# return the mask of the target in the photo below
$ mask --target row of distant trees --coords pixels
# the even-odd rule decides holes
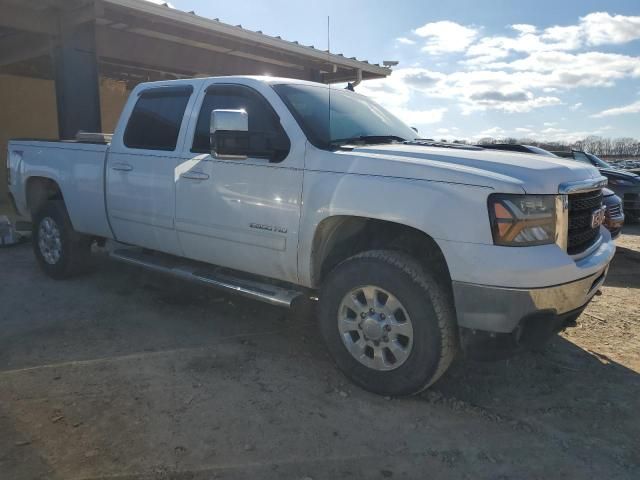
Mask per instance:
[[[477,144],[488,144],[503,143],[533,145],[551,151],[567,151],[573,149],[586,151],[596,155],[611,158],[623,158],[640,157],[640,140],[630,137],[614,138],[610,138],[598,136],[589,136],[581,140],[573,142],[544,141],[527,138],[520,139],[512,138],[500,138],[486,137],[479,140]],[[471,143],[466,141],[460,141],[457,143]]]

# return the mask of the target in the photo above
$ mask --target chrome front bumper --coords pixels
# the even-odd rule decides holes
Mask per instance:
[[[576,281],[556,286],[530,289],[521,289],[498,287],[459,282],[453,281],[453,289],[455,305],[459,327],[477,330],[499,333],[509,333],[514,331],[524,319],[538,313],[547,313],[558,316],[581,308],[589,302],[603,283],[608,269],[608,265],[596,273]]]

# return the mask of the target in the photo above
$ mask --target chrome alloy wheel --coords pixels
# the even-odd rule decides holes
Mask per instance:
[[[338,310],[338,327],[344,345],[354,358],[367,367],[380,371],[388,371],[400,367],[409,357],[413,344],[413,330],[410,318],[406,310],[396,297],[383,289],[375,286],[368,285],[354,288],[343,299]]]
[[[41,255],[48,264],[55,265],[60,259],[62,254],[61,235],[60,231],[55,221],[50,217],[45,217],[40,223],[38,231],[38,244]]]

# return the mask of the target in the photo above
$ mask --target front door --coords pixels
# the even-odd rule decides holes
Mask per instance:
[[[204,91],[199,102],[201,106],[193,134],[191,152],[183,158],[176,172],[176,231],[185,256],[210,263],[293,282],[297,281],[297,245],[303,172],[301,167],[305,148],[292,147],[275,111],[260,93],[246,86],[214,84]],[[213,109],[245,109],[249,116],[249,138],[264,134],[276,144],[288,146],[277,155],[258,152],[242,160],[217,159],[210,154],[209,137],[210,114]],[[187,138],[185,151],[189,143]]]

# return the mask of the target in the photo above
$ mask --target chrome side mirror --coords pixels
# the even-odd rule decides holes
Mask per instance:
[[[211,112],[210,125],[210,147],[212,156],[224,159],[247,159],[249,147],[248,113],[244,110],[215,109]]]

